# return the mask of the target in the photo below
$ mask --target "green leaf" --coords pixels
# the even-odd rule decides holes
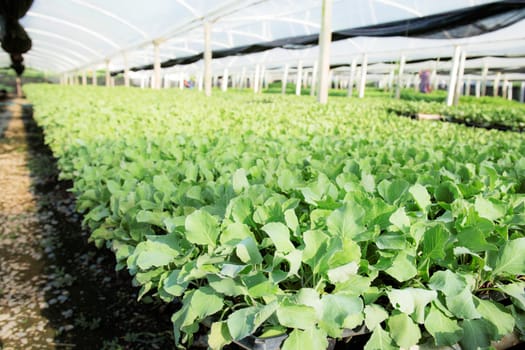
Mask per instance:
[[[278,252],[288,253],[295,249],[294,245],[290,242],[290,232],[288,227],[282,223],[278,222],[274,222],[266,224],[261,228],[270,238],[274,244]]]
[[[443,271],[438,271],[433,274],[429,281],[429,285],[432,289],[440,291],[447,296],[454,296],[462,292],[467,287],[467,283],[464,277],[449,270]]]
[[[237,222],[229,223],[221,234],[219,239],[222,245],[227,245],[234,246],[243,240],[248,237],[254,237],[252,232],[250,230],[249,226],[245,224]]]
[[[289,209],[284,212],[284,213],[286,225],[295,233],[299,228],[299,222],[294,210],[293,209]]]
[[[457,343],[463,337],[463,329],[458,325],[456,321],[446,316],[432,303],[429,312],[425,319],[424,324],[427,331],[434,337],[435,345],[440,346],[451,346]]]
[[[314,273],[319,271],[319,263],[324,260],[325,256],[324,252],[326,251],[327,246],[329,237],[326,234],[319,230],[310,230],[303,233],[303,238],[305,246],[303,252],[303,261],[314,269]]]
[[[218,350],[222,349],[225,345],[229,344],[233,340],[230,334],[228,329],[227,322],[223,321],[221,322],[216,322],[212,323],[208,339],[208,343],[209,347],[213,350]]]
[[[424,323],[425,309],[426,305],[437,298],[437,292],[418,288],[406,288],[404,289],[393,289],[387,292],[388,297],[392,305],[397,309],[404,313],[411,315],[414,320],[419,323]]]
[[[212,315],[221,310],[223,306],[223,298],[216,293],[212,288],[208,287],[202,287],[194,291],[191,299],[190,306],[191,310],[196,314],[198,319],[203,319],[207,316]]]
[[[230,334],[233,340],[238,340],[246,337],[249,335],[254,333],[260,325],[268,319],[276,310],[278,306],[276,302],[264,306],[260,305],[245,308],[234,311],[228,318],[227,323]]]
[[[213,289],[219,293],[229,296],[234,296],[243,295],[247,294],[247,288],[232,278],[228,277],[224,278],[214,275],[207,276],[208,282]]]
[[[178,282],[178,278],[180,271],[181,270],[174,270],[172,271],[171,271],[166,279],[164,279],[162,289],[167,293],[173,296],[177,297],[182,295],[186,289],[188,285],[188,283],[180,283]]]
[[[245,276],[241,277],[243,283],[248,290],[248,295],[254,298],[273,296],[279,294],[279,285],[274,283],[267,278],[262,272],[258,272],[257,274],[249,276]]]
[[[407,314],[403,313],[398,313],[390,316],[387,322],[390,332],[390,334],[396,343],[400,346],[404,348],[408,348],[414,345],[416,345],[421,337],[421,334],[419,328],[410,318]]]
[[[301,305],[280,305],[276,312],[276,315],[278,319],[280,324],[290,328],[309,329],[314,328],[317,321],[317,314],[315,309],[309,306]]]
[[[459,294],[446,296],[446,303],[447,307],[457,318],[464,319],[476,319],[481,317],[481,315],[476,309],[471,291],[467,288],[464,288]]]
[[[443,260],[446,256],[446,247],[451,235],[446,228],[442,225],[437,225],[424,232],[422,243],[422,252],[424,257],[427,257],[433,260]]]
[[[364,310],[365,316],[365,323],[366,327],[370,330],[374,330],[380,323],[387,319],[389,314],[382,306],[375,304],[369,304],[371,305],[366,305]]]
[[[375,191],[375,180],[373,175],[369,174],[362,174],[361,183],[361,184],[365,190],[366,191],[372,193]]]
[[[236,254],[243,263],[250,264],[257,264],[262,263],[263,259],[258,249],[257,243],[255,241],[252,237],[247,237],[237,244],[236,249]]]
[[[477,197],[475,201],[475,210],[478,212],[479,216],[493,221],[498,219],[505,215],[506,209],[504,205],[493,199],[486,199],[482,197]]]
[[[162,174],[163,175],[157,175],[153,176],[153,185],[155,189],[161,192],[167,197],[172,196],[170,195],[176,191],[176,187],[174,185],[166,175]]]
[[[493,333],[493,326],[488,322],[484,320],[479,320],[476,319],[472,320],[464,320],[461,324],[464,334],[462,338],[459,342],[462,349],[467,350],[476,350],[486,348],[490,346],[491,340],[489,334]]]
[[[406,233],[409,232],[410,228],[410,220],[406,214],[405,209],[403,208],[398,208],[390,217],[390,222],[394,225],[401,231]]]
[[[333,211],[328,217],[326,223],[330,234],[340,236],[341,238],[350,239],[354,237],[365,230],[362,219],[365,214],[365,210],[355,202],[347,202],[341,207]]]
[[[326,294],[321,298],[320,305],[320,313],[321,317],[319,323],[320,328],[327,332],[328,335],[332,337],[340,337],[342,333],[343,328],[354,328],[362,323],[364,318],[362,313],[363,307],[363,302],[358,296],[350,296],[342,294]]]
[[[137,222],[142,223],[148,223],[156,226],[163,227],[164,227],[164,220],[172,217],[170,215],[168,212],[155,211],[141,210],[136,214],[136,218]]]
[[[236,193],[239,193],[248,188],[250,185],[248,181],[245,169],[239,168],[241,169],[237,169],[233,175],[233,188]]]
[[[497,332],[493,336],[494,338],[499,339],[513,331],[515,324],[514,318],[508,309],[504,309],[501,305],[497,304],[493,301],[485,300],[477,298],[475,301],[477,305],[477,311],[482,315],[483,319],[488,321],[494,325]]]
[[[512,274],[521,275],[525,274],[525,237],[507,241],[504,246],[500,250],[499,255],[493,268],[493,274],[496,275],[504,273]]]
[[[430,196],[426,188],[420,184],[416,184],[412,186],[411,186],[409,190],[410,194],[411,194],[418,205],[424,212],[427,212],[431,204]]]
[[[364,350],[398,350],[400,347],[394,346],[393,341],[389,334],[380,327],[382,326],[377,326],[373,331],[371,336],[364,348]]]
[[[348,280],[351,276],[356,275],[359,267],[356,262],[350,262],[350,263],[343,265],[333,269],[328,270],[327,274],[329,279],[331,283],[340,283]]]
[[[185,225],[186,233],[186,239],[193,243],[203,245],[208,245],[212,247],[216,247],[217,238],[219,234],[219,229],[217,219],[205,211],[201,210],[197,210],[186,217]]]
[[[281,350],[314,350],[325,349],[328,347],[328,343],[326,333],[319,329],[316,328],[312,328],[307,330],[301,331],[303,330],[294,329],[287,338],[282,345]]]
[[[508,295],[513,299],[513,303],[520,308],[525,311],[525,282],[515,282],[507,285],[499,284],[497,285],[499,289]]]
[[[392,181],[384,180],[379,183],[377,188],[379,193],[387,203],[391,204],[395,204],[399,202],[402,198],[402,197],[409,188],[409,184],[407,181],[400,179]]]
[[[415,258],[407,253],[405,250],[396,255],[393,261],[391,266],[384,271],[397,280],[397,281],[402,282],[406,281],[412,278],[417,275],[417,269],[415,265]]]
[[[158,267],[167,265],[180,255],[178,244],[178,238],[174,235],[167,235],[163,236],[147,236],[147,240],[138,244],[135,252],[137,255],[137,264],[142,270],[146,270],[152,267]]]

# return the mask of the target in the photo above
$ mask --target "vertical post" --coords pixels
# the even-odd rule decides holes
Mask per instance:
[[[400,99],[401,91],[401,90],[403,86],[403,77],[405,64],[406,60],[406,56],[403,54],[402,53],[399,66],[399,70],[398,75],[396,90],[396,99]]]
[[[355,77],[356,70],[357,64],[357,59],[355,56],[352,60],[350,68],[350,72],[349,79],[347,96],[350,97],[352,97],[353,92],[353,88]]]
[[[295,94],[298,96],[302,95],[301,94],[301,88],[302,70],[302,62],[301,59],[298,63],[296,77],[296,87]]]
[[[482,96],[486,96],[487,84],[488,66],[488,65],[485,61],[482,71],[481,94]]]
[[[261,92],[263,90],[266,80],[266,68],[264,64],[261,69],[259,83],[259,90],[257,91]]]
[[[476,81],[475,90],[475,94],[476,98],[479,98],[481,95],[481,81],[479,80]]]
[[[283,70],[282,86],[282,90],[281,92],[283,95],[286,94],[286,89],[287,85],[288,75],[289,65],[287,64],[285,64],[284,71]]]
[[[22,98],[23,96],[22,87],[22,83],[21,76],[17,75],[16,78],[16,90],[17,98]]]
[[[225,68],[223,72],[223,75],[221,83],[221,90],[224,92],[226,92],[228,87],[228,68]]]
[[[497,72],[496,77],[494,82],[493,95],[494,97],[498,96],[499,92],[499,88],[501,76],[501,73],[499,72]]]
[[[255,68],[255,74],[253,84],[253,90],[256,95],[259,91],[259,87],[260,71],[260,66],[258,63]]]
[[[106,87],[109,87],[110,85],[110,75],[109,66],[110,60],[108,59],[106,59],[105,64],[106,62],[105,73],[105,83]]]
[[[393,85],[395,73],[394,69],[392,69],[389,74],[387,80],[387,89],[390,91],[392,91],[393,87]]]
[[[503,98],[507,98],[508,86],[508,80],[505,74],[503,78],[502,92],[502,96]]]
[[[87,75],[86,70],[83,70],[82,73],[82,85],[85,86],[87,85]]]
[[[92,85],[95,86],[97,85],[97,72],[96,67],[94,67],[92,73]]]
[[[361,71],[361,76],[359,90],[359,98],[363,98],[365,94],[366,81],[367,73],[367,65],[368,57],[366,53],[363,56]]]
[[[314,63],[313,67],[311,84],[310,87],[310,95],[313,96],[315,95],[316,91],[316,87],[317,81],[316,81],[318,73],[318,63],[317,59]]]
[[[323,0],[322,5],[322,10],[321,29],[319,35],[319,66],[319,79],[318,102],[322,104],[326,104],[328,100],[329,82],[328,78],[330,67],[330,52],[332,29],[331,30],[332,10],[332,0]]]
[[[246,67],[243,67],[241,73],[240,87],[241,89],[246,88]]]
[[[519,100],[522,104],[523,103],[525,102],[525,82],[521,82],[520,91],[520,96]]]
[[[460,46],[455,46],[452,64],[452,68],[450,72],[450,83],[449,81],[447,100],[446,102],[447,106],[452,106],[456,89],[457,78],[458,74],[458,70],[460,62],[461,49]]]
[[[211,24],[209,21],[205,21],[204,26],[204,88],[206,96],[211,96],[212,90],[212,84],[211,80],[212,76],[211,65],[212,58],[211,43]]]
[[[466,54],[465,50],[462,50],[460,57],[460,63],[458,69],[458,79],[456,84],[456,88],[454,98],[454,105],[457,105],[462,92],[463,83],[464,71],[466,60]]]
[[[470,76],[467,80],[465,88],[465,92],[464,95],[466,96],[470,96],[471,84],[472,82]]]
[[[124,67],[124,83],[125,87],[129,87],[130,85],[130,79],[129,74],[130,74],[128,61],[126,53],[123,53]]]
[[[508,82],[508,91],[507,96],[508,100],[512,100],[513,98],[513,84],[512,82]]]

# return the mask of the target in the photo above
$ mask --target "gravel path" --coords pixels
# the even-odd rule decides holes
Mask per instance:
[[[32,349],[53,349],[55,332],[46,317],[42,315],[42,311],[47,306],[44,288],[48,281],[43,271],[44,265],[42,242],[44,237],[40,222],[35,199],[31,191],[30,175],[27,165],[27,157],[26,134],[22,117],[22,108],[23,100],[15,100],[0,114],[1,124],[8,124],[0,141],[0,334],[0,343],[4,350],[28,348],[30,341]]]

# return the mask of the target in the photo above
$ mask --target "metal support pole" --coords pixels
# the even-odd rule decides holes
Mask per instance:
[[[496,77],[494,81],[493,96],[495,97],[499,95],[499,88],[501,76],[501,73],[499,72],[497,72]]]
[[[504,99],[507,98],[508,86],[508,80],[505,74],[503,78],[502,92],[502,96]]]
[[[259,93],[259,88],[260,70],[260,66],[258,63],[255,68],[255,74],[253,84],[253,90],[255,94]]]
[[[525,82],[521,82],[520,91],[520,96],[519,100],[522,104],[523,103],[525,102]]]
[[[105,83],[106,87],[109,87],[110,85],[110,75],[109,66],[110,60],[108,59],[106,59],[105,64],[106,62],[105,77]]]
[[[259,86],[258,91],[261,92],[262,92],[263,86],[264,88],[266,73],[266,67],[263,65],[261,68],[259,83]]]
[[[446,102],[447,106],[452,106],[454,101],[454,97],[456,90],[456,86],[458,75],[459,63],[460,65],[461,47],[459,46],[455,46],[452,64],[452,68],[450,72],[450,79],[448,89],[447,101]]]
[[[226,92],[228,87],[228,68],[225,68],[223,74],[221,85],[221,90],[224,92]]]
[[[211,42],[211,23],[207,21],[204,24],[204,88],[206,96],[211,96],[212,92],[212,76],[211,63],[212,59]]]
[[[85,86],[87,85],[87,74],[85,70],[83,70],[82,73],[82,85]]]
[[[482,70],[481,93],[482,96],[486,96],[487,84],[488,68],[488,64],[485,62]]]
[[[513,98],[513,84],[512,82],[508,82],[508,90],[507,97],[509,101],[510,99],[510,102]]]
[[[470,96],[471,84],[472,82],[470,76],[467,80],[465,88],[465,91],[464,95],[466,96]]]
[[[359,90],[359,98],[363,98],[365,94],[366,81],[367,73],[367,65],[368,57],[366,53],[363,56],[361,72],[361,76]]]
[[[286,94],[286,89],[287,85],[288,75],[289,65],[287,64],[285,64],[284,71],[283,70],[282,86],[282,90],[281,92],[283,95]]]
[[[323,0],[322,5],[322,10],[321,29],[319,35],[319,70],[319,79],[318,102],[322,104],[326,104],[328,100],[329,82],[328,78],[330,67],[330,55],[331,37],[332,31],[331,27],[332,15],[332,0]]]
[[[302,81],[301,83],[302,75],[302,62],[301,59],[298,63],[296,77],[296,85],[295,94],[298,96],[302,95],[301,94],[301,87]]]
[[[94,67],[92,73],[92,84],[93,86],[97,86],[97,72],[96,67]]]
[[[476,81],[475,90],[475,94],[476,98],[479,98],[481,95],[481,81],[479,80]]]
[[[124,67],[124,83],[125,87],[129,87],[130,85],[130,81],[129,74],[130,74],[128,61],[127,58],[127,54],[125,53],[123,53]]]
[[[160,89],[161,85],[161,76],[160,55],[160,49],[159,44],[157,41],[153,41],[154,57],[154,72],[152,86],[155,89]]]
[[[466,60],[466,53],[463,49],[460,56],[460,64],[458,70],[458,79],[456,85],[456,89],[454,97],[454,105],[456,105],[459,103],[459,99],[461,95],[462,91],[463,83],[464,71]]]
[[[352,60],[350,68],[349,80],[348,87],[347,95],[348,97],[352,97],[356,70],[357,64],[357,59],[355,56]]]

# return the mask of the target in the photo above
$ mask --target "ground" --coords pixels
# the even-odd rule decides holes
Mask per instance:
[[[170,317],[176,306],[155,302],[145,303],[136,301],[138,290],[132,287],[131,279],[126,271],[114,272],[115,261],[111,251],[97,249],[87,241],[88,232],[81,227],[81,217],[75,213],[75,201],[70,191],[71,183],[59,180],[55,162],[48,148],[43,144],[41,131],[32,120],[32,107],[23,99],[4,101],[0,113],[0,349],[173,349],[173,343]]]

